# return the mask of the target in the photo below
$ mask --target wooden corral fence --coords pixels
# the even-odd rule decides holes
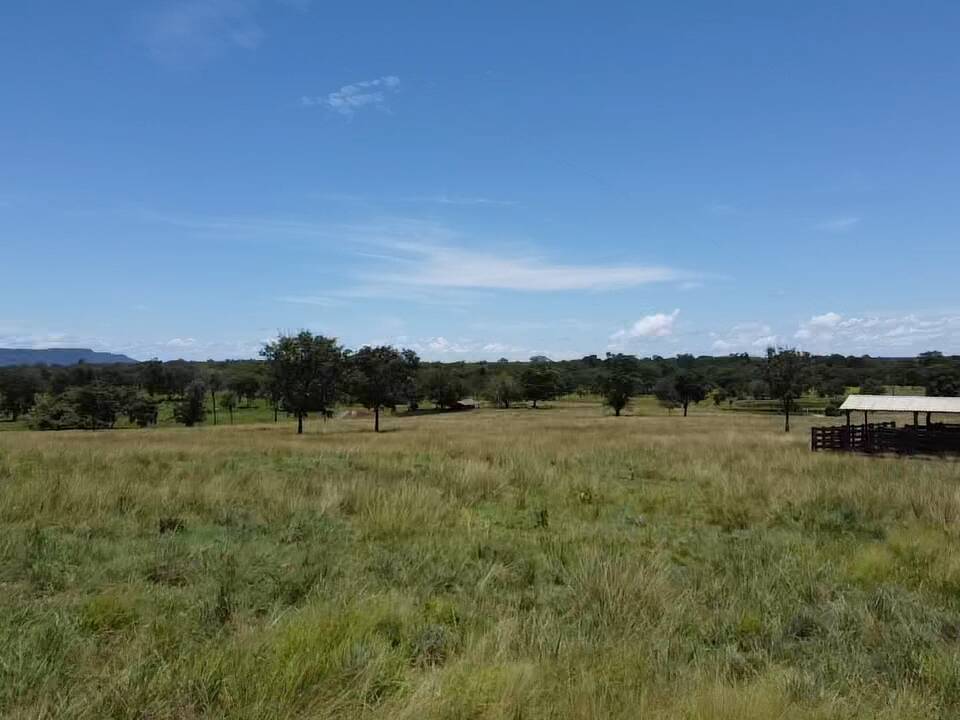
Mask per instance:
[[[883,422],[858,425],[846,425],[811,428],[811,449],[815,451],[822,450],[835,450],[869,452],[873,452],[879,435],[887,430],[895,430],[895,422]]]
[[[893,421],[858,425],[846,425],[811,428],[811,447],[812,451],[827,450],[873,453],[921,454],[960,454],[960,424],[907,425],[898,429]]]

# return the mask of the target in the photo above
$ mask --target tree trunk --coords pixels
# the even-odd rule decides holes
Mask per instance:
[[[274,422],[277,423],[278,421],[278,404],[274,402],[273,410],[274,408]]]
[[[380,432],[379,423],[379,417],[380,410],[379,406],[374,407],[375,417],[375,432]]]
[[[620,416],[620,412],[621,412],[619,408],[615,408],[615,416],[618,417]]]
[[[683,417],[687,417],[688,411],[688,402],[683,402],[682,406],[683,408]]]
[[[303,414],[299,412],[298,412],[297,416],[298,420],[298,427],[297,434],[302,434],[303,432]]]
[[[789,401],[785,406],[785,432],[790,433],[790,406]]]
[[[216,392],[211,388],[211,393],[212,405],[213,413],[214,425],[217,425],[217,419],[216,396]]]

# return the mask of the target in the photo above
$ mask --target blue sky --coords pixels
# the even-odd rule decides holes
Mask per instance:
[[[572,357],[611,350],[648,354],[760,352],[771,342],[817,351],[901,356],[931,349],[960,353],[958,278],[960,7],[956,2],[399,3],[292,0],[56,1],[5,4],[0,29],[0,347],[88,346],[149,358],[249,357],[276,332],[306,328],[336,336],[349,346],[388,341],[437,359]]]

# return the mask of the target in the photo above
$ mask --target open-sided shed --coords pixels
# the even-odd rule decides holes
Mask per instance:
[[[929,453],[960,453],[960,424],[950,424],[941,420],[943,415],[960,416],[960,397],[895,396],[879,395],[849,395],[840,408],[846,415],[846,426],[811,428],[811,446],[813,450],[830,449],[869,452],[894,452],[902,454]],[[870,422],[870,413],[910,413],[914,422],[898,428],[895,421]],[[851,416],[853,412],[863,412],[863,424],[853,424]],[[941,417],[934,422],[936,414]],[[924,424],[919,423],[922,415]]]

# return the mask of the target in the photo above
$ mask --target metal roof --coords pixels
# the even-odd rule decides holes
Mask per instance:
[[[920,412],[943,413],[960,413],[960,397],[895,396],[881,395],[856,395],[849,395],[840,407],[840,410],[892,412]]]

